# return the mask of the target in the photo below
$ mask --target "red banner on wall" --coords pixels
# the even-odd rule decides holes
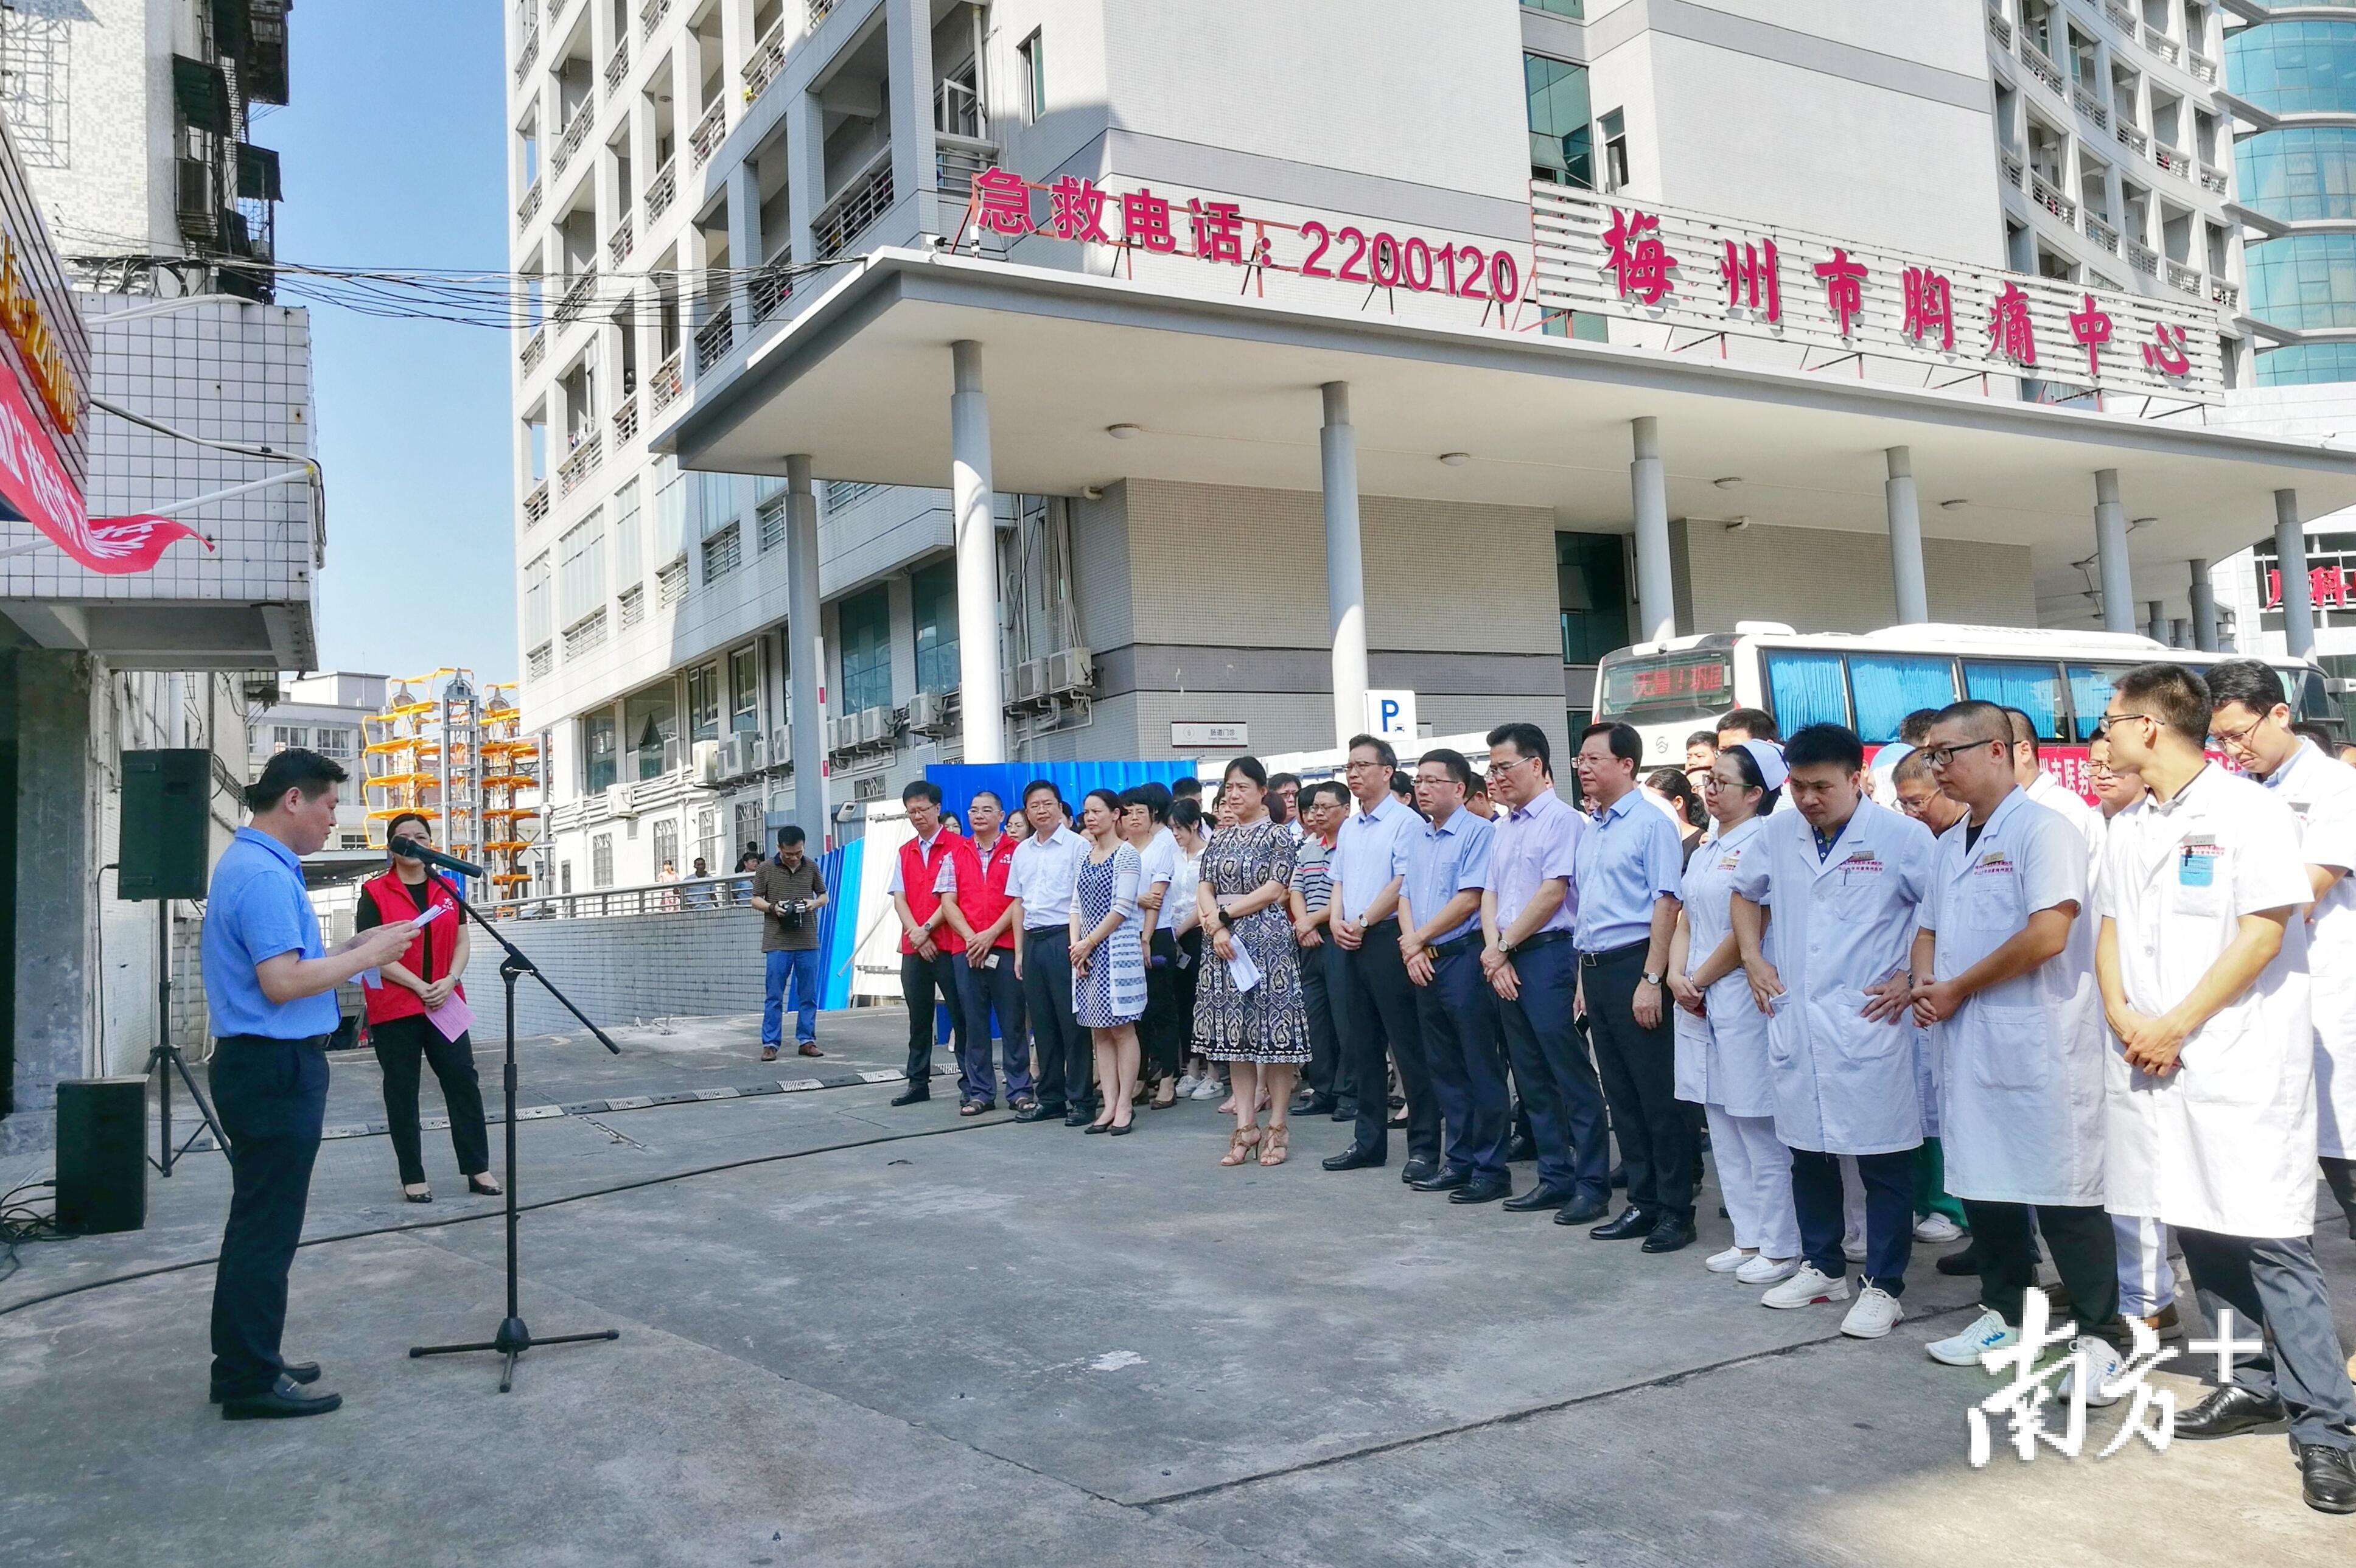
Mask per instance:
[[[211,551],[212,542],[184,523],[153,515],[93,519],[88,516],[85,499],[66,470],[14,375],[0,374],[0,520],[28,522],[80,565],[102,574],[120,575],[152,571],[166,548],[181,538],[196,539]]]

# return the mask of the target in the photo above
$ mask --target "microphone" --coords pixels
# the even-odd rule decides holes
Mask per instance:
[[[412,838],[394,837],[389,841],[389,851],[398,857],[424,862],[469,878],[481,879],[487,874],[482,867],[455,858]]]

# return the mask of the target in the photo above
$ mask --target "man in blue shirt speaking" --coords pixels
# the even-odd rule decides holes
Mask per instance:
[[[340,1407],[340,1395],[305,1392],[321,1374],[316,1363],[287,1364],[280,1354],[291,1264],[300,1237],[311,1173],[321,1137],[328,1071],[324,1051],[339,1020],[335,988],[348,978],[402,958],[417,933],[407,921],[375,926],[330,952],[322,947],[317,920],[305,888],[298,858],[321,848],[333,828],[342,766],[311,751],[293,749],[273,755],[246,795],[253,822],[239,830],[212,871],[202,935],[202,965],[214,1050],[209,1075],[222,1128],[229,1136],[233,1193],[218,1264],[211,1319],[211,1395],[228,1420],[261,1419],[324,1413]]]

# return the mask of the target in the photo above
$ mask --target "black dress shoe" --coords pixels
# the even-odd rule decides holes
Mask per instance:
[[[2348,1450],[2319,1444],[2308,1444],[2297,1446],[2304,1499],[2311,1509],[2335,1514],[2356,1513],[2356,1465]]]
[[[1301,1115],[1328,1115],[1334,1109],[1335,1104],[1331,1096],[1318,1094],[1311,1091],[1303,1091],[1295,1095],[1290,1104],[1290,1114],[1297,1116]]]
[[[1966,1244],[1963,1249],[1937,1257],[1934,1266],[1940,1274],[1949,1275],[1976,1275],[1980,1271],[1975,1244]]]
[[[222,1419],[230,1421],[289,1418],[327,1413],[339,1408],[343,1401],[338,1393],[312,1394],[303,1391],[290,1376],[281,1375],[270,1389],[259,1393],[226,1399],[221,1402]]]
[[[1063,1119],[1065,1126],[1072,1128],[1079,1128],[1088,1126],[1093,1122],[1093,1114],[1086,1109],[1072,1109],[1064,1114]]]
[[[1472,1179],[1469,1171],[1454,1169],[1442,1169],[1434,1174],[1411,1180],[1408,1183],[1413,1189],[1419,1191],[1452,1191],[1470,1185]]]
[[[316,1382],[322,1375],[319,1364],[315,1361],[295,1363],[282,1363],[282,1376],[297,1385],[308,1385]],[[216,1387],[209,1392],[209,1402],[217,1405],[224,1403],[224,1394]]]
[[[1537,1158],[1537,1150],[1534,1139],[1526,1136],[1517,1136],[1510,1141],[1506,1157],[1509,1162],[1526,1162]]]
[[[1321,1163],[1323,1169],[1335,1172],[1382,1167],[1387,1161],[1387,1154],[1354,1144],[1341,1153],[1325,1157]]]
[[[1572,1200],[1558,1211],[1555,1217],[1555,1223],[1568,1225],[1586,1224],[1601,1219],[1609,1212],[1608,1200],[1601,1197],[1579,1197]]]
[[[1451,1204],[1471,1206],[1509,1200],[1511,1193],[1510,1181],[1503,1177],[1469,1182],[1451,1194],[1449,1200]]]
[[[931,1098],[928,1084],[918,1083],[911,1084],[888,1103],[896,1107],[927,1101]]]
[[[1553,1184],[1542,1183],[1524,1192],[1505,1200],[1504,1207],[1509,1211],[1525,1212],[1544,1210],[1558,1210],[1570,1202],[1575,1196],[1575,1189]]]
[[[1608,1184],[1612,1189],[1625,1189],[1627,1185],[1627,1178],[1624,1164],[1612,1166],[1608,1177]]]
[[[1632,1204],[1612,1220],[1591,1229],[1589,1233],[1591,1239],[1612,1241],[1643,1237],[1652,1232],[1655,1220],[1644,1210]]]
[[[1337,1098],[1330,1114],[1331,1119],[1336,1122],[1353,1122],[1357,1119],[1358,1108],[1355,1100]]]
[[[1437,1160],[1424,1157],[1410,1157],[1402,1168],[1401,1178],[1402,1182],[1412,1186],[1430,1179],[1440,1171]]]
[[[1692,1221],[1674,1216],[1665,1216],[1655,1224],[1645,1237],[1642,1250],[1648,1253],[1664,1253],[1677,1251],[1692,1243],[1697,1235]]]
[[[1023,1123],[1034,1123],[1042,1121],[1066,1119],[1066,1108],[1059,1106],[1046,1106],[1034,1104],[1024,1107],[1015,1113],[1014,1120]]]
[[[2188,1412],[2176,1418],[2174,1435],[2190,1439],[2213,1439],[2233,1435],[2284,1420],[2287,1413],[2280,1399],[2269,1399],[2234,1383],[2217,1389]]]

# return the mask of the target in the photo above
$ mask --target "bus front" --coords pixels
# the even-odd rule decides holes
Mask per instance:
[[[1644,770],[1684,766],[1686,738],[1695,731],[1713,729],[1719,718],[1738,705],[1734,637],[1719,635],[1694,638],[1690,645],[1642,653],[1623,648],[1602,656],[1596,678],[1594,711],[1597,721],[1623,721],[1637,729],[1644,741]]]

